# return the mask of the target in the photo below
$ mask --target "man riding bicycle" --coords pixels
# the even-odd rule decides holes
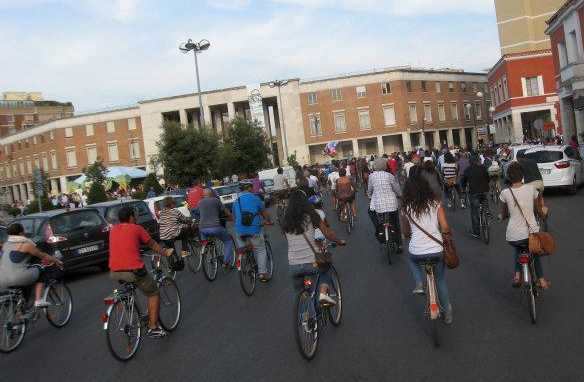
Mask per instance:
[[[273,183],[274,181],[273,190],[273,195],[276,203],[281,200],[286,199],[286,195],[290,187],[288,180],[284,174],[283,176],[283,170],[280,166],[277,170],[277,174],[274,176]]]
[[[172,249],[166,250],[155,242],[143,227],[136,224],[135,212],[133,208],[127,206],[120,208],[118,214],[119,223],[113,226],[109,235],[109,259],[110,277],[115,280],[133,283],[147,296],[149,321],[146,335],[151,338],[165,337],[166,333],[159,325],[158,319],[160,304],[160,299],[158,285],[146,268],[140,256],[140,246],[145,245],[162,256],[168,256],[172,255]]]
[[[452,207],[451,202],[450,195],[457,187],[458,166],[454,157],[449,151],[444,154],[444,162],[441,167],[442,174],[444,182],[445,198],[450,209]]]
[[[231,264],[233,253],[233,241],[228,231],[221,223],[221,219],[222,215],[226,216],[226,220],[232,220],[232,216],[231,214],[214,195],[213,190],[208,188],[204,190],[204,197],[199,203],[200,220],[199,225],[201,237],[204,239],[211,236],[216,237],[223,242],[224,250],[224,266],[227,267]]]
[[[336,197],[339,203],[339,210],[343,212],[344,204],[348,203],[352,211],[353,216],[356,217],[355,185],[347,175],[345,169],[341,168],[339,171],[339,177],[336,182]]]
[[[480,238],[480,223],[479,210],[482,203],[488,210],[488,203],[486,195],[489,191],[489,176],[485,167],[480,164],[480,158],[476,154],[471,156],[470,161],[470,165],[466,170],[463,175],[461,182],[463,189],[468,183],[470,198],[470,211],[472,226],[472,231],[471,233],[474,238]]]

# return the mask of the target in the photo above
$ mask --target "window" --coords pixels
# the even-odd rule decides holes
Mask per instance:
[[[108,148],[108,157],[110,162],[115,162],[119,161],[119,157],[118,148],[117,142],[108,142],[107,146]]]
[[[50,153],[51,159],[51,163],[53,171],[54,170],[58,168],[58,165],[56,151],[51,151]]]
[[[499,101],[497,95],[497,91],[496,93],[495,88],[491,88],[490,90],[491,94],[491,98],[494,100],[495,104],[495,105],[499,105]]]
[[[531,96],[536,96],[540,95],[539,83],[538,82],[538,77],[528,77],[530,78],[525,78],[525,82],[526,96],[530,97]]]
[[[320,118],[320,114],[316,113],[318,114],[309,114],[308,119],[309,117],[309,121],[310,131],[311,136],[323,136],[321,122]]]
[[[559,57],[560,64],[560,68],[564,68],[568,63],[567,53],[566,44],[564,43],[559,43],[557,46]]]
[[[314,92],[310,93],[308,93],[308,103],[309,105],[313,105],[317,103],[317,94]]]
[[[130,159],[140,159],[141,156],[140,143],[138,140],[132,140],[129,145]]]
[[[54,140],[54,131],[50,131],[49,134],[49,138],[50,140]]]
[[[114,121],[109,121],[107,122],[106,123],[106,129],[107,133],[115,133],[115,125]]]
[[[15,161],[13,161],[12,166],[12,173],[14,177],[17,177],[18,175],[17,165]]]
[[[128,130],[135,130],[136,128],[136,119],[134,118],[129,118],[128,121]]]
[[[66,138],[70,138],[73,137],[73,129],[72,127],[69,127],[65,128],[65,136]]]
[[[424,104],[424,121],[427,122],[432,122],[432,109],[431,104]]]
[[[42,153],[41,155],[42,163],[42,167],[44,171],[45,171],[49,170],[49,166],[47,154],[46,153]]]
[[[385,126],[392,126],[396,124],[395,109],[394,105],[385,105],[384,107],[383,105],[383,110],[384,116]]]
[[[93,136],[94,134],[94,126],[93,124],[89,124],[85,126],[86,134],[86,136]]]
[[[410,123],[417,123],[417,111],[416,104],[409,104],[409,117]]]
[[[358,99],[359,98],[366,97],[367,93],[366,87],[364,86],[358,86],[357,88],[356,86],[356,91]]]
[[[21,172],[19,172],[21,176],[25,175],[25,162],[21,159],[19,162],[19,171]]]
[[[497,83],[498,87],[497,88],[499,100],[502,102],[504,102],[502,86],[502,81],[500,80],[499,79]]]
[[[363,110],[358,110],[359,125],[361,130],[367,130],[371,129],[370,117],[368,108]]]
[[[345,132],[346,130],[345,114],[344,111],[333,112],[335,128],[335,132],[339,133],[341,132]]]
[[[95,145],[91,145],[86,147],[87,157],[87,164],[90,165],[96,162],[97,160],[97,149]]]
[[[40,168],[40,161],[38,155],[34,155],[33,157],[34,163],[34,167],[36,168]]]
[[[449,90],[449,92],[454,92],[454,84],[453,82],[449,82],[448,84]]]
[[[577,39],[576,32],[574,29],[573,31],[569,32],[568,49],[568,59],[570,63],[576,62],[580,56]]]
[[[441,93],[441,82],[437,82],[435,83],[436,93]]]
[[[32,140],[33,140],[33,145],[36,145],[37,143],[37,138],[35,135]]]
[[[476,104],[475,102],[475,113],[477,121],[482,119],[482,109],[481,104],[477,102]]]
[[[450,109],[451,119],[457,121],[459,120],[458,108],[458,104],[455,102],[454,102],[450,104]]]
[[[53,230],[54,234],[61,235],[77,231],[86,232],[97,227],[101,227],[102,223],[102,220],[97,212],[93,210],[80,210],[77,212],[59,215],[51,219],[51,227]]]
[[[425,81],[421,81],[421,87],[423,92],[427,92],[428,91],[427,88],[427,82]]]
[[[77,165],[77,161],[76,152],[75,148],[69,148],[65,150],[66,155],[67,167],[71,168],[72,167],[76,167]]]
[[[342,89],[338,88],[336,89],[332,89],[331,92],[331,97],[333,101],[342,101],[343,97],[342,96]]]
[[[6,167],[6,176],[7,178],[11,178],[12,177],[11,168],[8,164]]]
[[[438,103],[438,107],[439,121],[441,121],[441,122],[446,120],[445,109],[445,108],[444,104],[440,103],[439,105]]]
[[[27,158],[26,164],[27,170],[27,172],[29,175],[32,174],[32,162],[30,158]]]
[[[461,92],[466,92],[467,88],[467,86],[466,82],[461,82],[460,85]]]
[[[391,86],[390,82],[385,82],[381,84],[382,90],[382,94],[385,95],[391,94]]]
[[[406,81],[406,86],[407,92],[412,92],[412,82],[410,81]]]
[[[465,119],[466,121],[470,121],[471,119],[471,111],[472,107],[470,103],[468,103],[464,105]]]

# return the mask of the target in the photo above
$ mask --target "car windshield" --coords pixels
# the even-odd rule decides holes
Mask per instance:
[[[540,151],[531,152],[526,154],[526,157],[533,160],[537,163],[552,163],[563,159],[563,153],[559,151],[550,151],[542,150]]]
[[[236,193],[239,193],[241,190],[239,185],[230,185],[232,186],[227,186],[215,189],[218,195],[223,196]]]
[[[24,229],[25,233],[25,236],[30,238],[34,236],[42,222],[42,220],[40,219],[21,219],[16,221],[16,223],[18,223],[22,225]]]
[[[54,234],[65,234],[73,231],[96,227],[102,225],[102,221],[97,212],[89,210],[73,213],[69,213],[57,216],[51,219],[51,227]]]

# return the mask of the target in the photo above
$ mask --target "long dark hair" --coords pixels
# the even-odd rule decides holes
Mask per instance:
[[[410,172],[410,176],[406,182],[402,196],[403,208],[405,212],[418,218],[422,215],[429,212],[431,206],[438,204],[438,197],[433,191],[429,183],[422,174],[422,171],[415,171],[414,173]]]
[[[305,229],[304,224],[307,214],[309,217],[315,208],[309,203],[306,193],[300,190],[295,190],[290,194],[289,201],[283,220],[282,228],[285,233],[299,235],[303,234]]]

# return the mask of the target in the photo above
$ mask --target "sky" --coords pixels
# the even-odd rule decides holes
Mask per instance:
[[[193,55],[181,54],[178,45],[190,38],[196,41],[207,38],[212,46],[198,57],[202,90],[258,83],[275,79],[294,78],[308,79],[337,74],[406,65],[436,68],[460,68],[469,71],[483,71],[496,63],[499,57],[498,38],[493,0],[167,0],[0,0],[0,91],[41,91],[47,99],[72,102],[78,112],[132,104],[142,100],[193,92],[196,86]]]

